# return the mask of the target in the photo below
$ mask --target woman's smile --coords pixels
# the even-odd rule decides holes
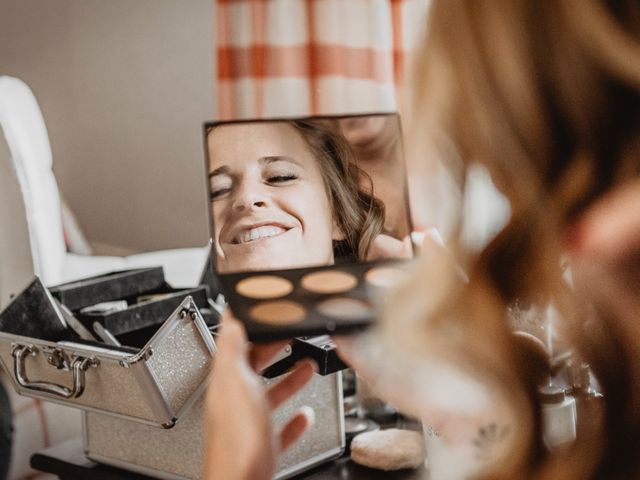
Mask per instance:
[[[266,225],[245,230],[241,232],[234,238],[232,243],[236,244],[240,244],[257,241],[263,239],[274,237],[286,232],[288,229],[273,225]]]
[[[263,222],[256,223],[249,225],[241,226],[233,229],[230,237],[230,241],[224,242],[234,245],[239,245],[262,240],[268,239],[279,236],[294,228],[294,225],[286,224],[279,222],[265,221]]]

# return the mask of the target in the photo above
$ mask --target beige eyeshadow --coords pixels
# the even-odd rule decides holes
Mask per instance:
[[[261,323],[265,323],[273,325],[286,325],[296,323],[304,319],[306,312],[305,308],[296,302],[285,300],[277,300],[260,303],[254,306],[249,310],[249,314],[252,320]]]
[[[311,292],[323,294],[330,294],[341,293],[349,291],[356,287],[358,282],[357,278],[352,274],[343,271],[333,270],[322,270],[305,275],[302,279],[301,283],[302,287]]]
[[[281,297],[290,293],[293,289],[293,285],[289,280],[273,275],[258,275],[241,280],[236,285],[236,291],[243,296],[256,299],[272,299]]]
[[[345,297],[333,297],[317,304],[317,310],[324,315],[340,319],[356,319],[368,316],[373,312],[371,305],[365,301],[360,299]]]
[[[377,267],[368,271],[365,275],[365,280],[369,283],[377,287],[386,288],[392,287],[402,281],[406,276],[406,272],[400,268],[394,267]]]

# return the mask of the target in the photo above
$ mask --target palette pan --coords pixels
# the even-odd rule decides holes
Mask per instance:
[[[331,333],[342,334],[363,329],[374,321],[386,296],[385,292],[406,277],[406,264],[413,255],[408,239],[411,231],[407,186],[399,118],[396,113],[376,113],[366,115],[215,122],[204,124],[206,167],[214,276],[235,316],[244,323],[250,340],[263,341]]]

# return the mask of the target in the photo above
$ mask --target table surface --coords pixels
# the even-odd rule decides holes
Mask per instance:
[[[31,465],[34,469],[55,475],[64,480],[149,480],[149,477],[93,462],[85,457],[80,439],[74,439],[55,446],[34,454],[31,458]],[[328,462],[294,477],[297,480],[428,480],[427,470],[423,468],[416,470],[403,470],[388,472],[367,468],[356,464],[347,457],[342,457],[336,460]]]

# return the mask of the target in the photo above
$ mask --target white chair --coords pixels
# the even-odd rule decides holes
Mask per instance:
[[[168,282],[175,286],[192,286],[197,284],[208,254],[208,248],[189,248],[151,252],[124,257],[79,255],[66,252],[64,239],[59,191],[52,169],[52,156],[45,124],[37,102],[29,87],[19,79],[0,75],[0,310],[8,302],[11,294],[17,293],[37,274],[47,286],[97,274],[131,268],[162,265]],[[80,436],[80,416],[78,411],[55,404],[18,396],[11,387],[10,392],[14,415],[14,444],[9,478],[31,478],[33,472],[29,467],[29,458],[36,451],[67,439]],[[0,371],[0,383],[7,381]]]
[[[21,80],[7,76],[0,76],[0,121],[10,153],[10,158],[22,195],[27,222],[30,251],[33,263],[33,272],[41,278],[46,285],[52,285],[93,275],[123,269],[162,265],[168,282],[175,286],[192,286],[197,284],[206,260],[208,248],[188,248],[150,252],[123,257],[77,255],[66,251],[64,239],[59,191],[52,169],[52,155],[45,123],[36,99],[28,86]],[[0,228],[13,228],[14,225],[3,223]],[[6,303],[6,292],[1,292],[2,298]],[[17,250],[25,246],[13,245]]]

